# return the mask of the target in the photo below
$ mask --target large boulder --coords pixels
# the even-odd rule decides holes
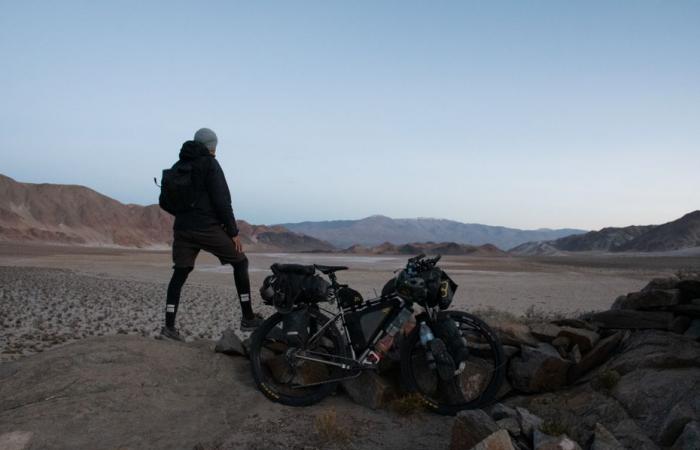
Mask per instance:
[[[656,329],[667,330],[673,318],[673,314],[669,312],[657,311],[646,311],[624,310],[612,310],[589,314],[586,318],[601,328],[622,329]]]
[[[678,334],[683,334],[689,327],[692,321],[692,319],[686,316],[676,316],[673,320],[669,326],[669,331]]]
[[[551,436],[537,430],[534,435],[533,444],[533,450],[582,450],[578,443],[573,440],[564,434],[565,435]]]
[[[621,443],[615,438],[615,436],[600,423],[596,423],[592,442],[591,443],[590,450],[625,450]]]
[[[506,418],[517,418],[517,413],[515,409],[502,403],[496,403],[484,409],[493,419],[497,421]]]
[[[563,318],[561,319],[553,320],[551,323],[558,326],[567,327],[587,329],[591,331],[597,331],[597,328],[584,320],[571,318]]]
[[[700,298],[700,279],[686,279],[678,282],[678,288],[681,292],[684,300],[687,301],[694,299]]]
[[[537,339],[543,342],[551,343],[554,339],[558,337],[562,329],[561,327],[550,323],[542,322],[544,323],[539,323],[531,324],[530,327],[531,334]]]
[[[499,428],[507,430],[511,436],[516,437],[520,436],[522,430],[520,424],[516,418],[512,417],[507,417],[496,421]]]
[[[538,416],[534,414],[527,409],[523,407],[516,407],[517,418],[523,433],[527,438],[532,438],[534,432],[540,428],[543,424],[543,420]]]
[[[658,443],[661,436],[668,442],[675,438],[680,431],[678,427],[690,418],[698,417],[698,410],[700,399],[698,395],[698,386],[700,386],[700,368],[680,368],[660,371],[653,369],[641,369],[632,371],[622,376],[615,387],[611,390],[612,394],[620,403],[650,439]],[[665,419],[669,413],[675,414]]]
[[[652,441],[637,423],[632,418],[626,418],[626,419],[619,421],[611,430],[618,440],[626,449],[645,450],[659,450],[658,445]]]
[[[684,428],[681,434],[671,448],[671,450],[698,450],[700,447],[700,422],[696,421],[688,423]]]
[[[632,333],[628,340],[624,342],[618,354],[605,365],[606,369],[614,370],[623,375],[630,372],[644,368],[657,369],[700,367],[700,343],[675,334],[654,330],[646,330]]]
[[[557,337],[566,337],[575,345],[577,345],[582,353],[586,353],[593,348],[600,338],[600,337],[596,332],[580,328],[566,327],[562,327]]]
[[[490,435],[480,442],[470,449],[472,450],[515,450],[511,438],[506,430],[499,430]]]
[[[693,399],[687,399],[691,401],[684,401],[677,404],[670,410],[662,426],[657,440],[661,445],[668,446],[672,445],[679,437],[687,424],[700,418],[698,412],[691,402]],[[695,401],[700,404],[700,399]]]
[[[696,318],[700,318],[700,305],[694,304],[680,304],[682,305],[677,305],[669,308],[669,310],[673,312],[678,315],[684,315]]]
[[[551,343],[557,350],[562,357],[566,358],[570,349],[572,344],[569,338],[562,336],[558,336],[560,337],[555,338]]]
[[[484,410],[477,409],[475,410],[462,411],[457,414],[452,429],[452,437],[450,446],[450,450],[468,450],[475,446],[488,437],[499,430],[498,426]]]
[[[593,349],[583,356],[580,362],[579,362],[569,370],[568,376],[569,382],[573,382],[580,377],[594,368],[602,364],[610,358],[617,348],[622,339],[623,333],[618,331],[612,335],[599,341]]]
[[[672,276],[664,278],[655,278],[650,281],[642,290],[642,292],[647,292],[655,290],[666,290],[673,289],[677,288],[680,280],[677,276]]]
[[[678,305],[681,301],[681,291],[678,289],[653,289],[651,290],[631,293],[624,297],[620,297],[613,305],[612,309],[623,309],[642,310],[673,306]]]
[[[217,342],[215,348],[215,352],[231,355],[247,356],[247,352],[241,340],[232,329],[229,328],[224,330],[221,337]]]
[[[510,382],[515,389],[527,393],[542,392],[557,389],[565,385],[567,381],[567,372],[572,363],[561,357],[558,351],[551,344],[541,343],[536,347],[523,347],[521,354],[511,360],[508,372]]]
[[[501,344],[506,345],[518,346],[523,345],[536,346],[539,342],[531,333],[529,327],[522,323],[514,321],[503,320],[490,322],[489,324],[499,337]]]
[[[693,319],[687,329],[685,331],[683,335],[686,337],[696,340],[700,339],[700,319]]]
[[[394,386],[390,384],[388,380],[372,371],[363,371],[360,376],[352,379],[343,381],[342,386],[349,396],[354,402],[372,409],[377,409],[387,404],[390,400],[396,396],[396,390]]]

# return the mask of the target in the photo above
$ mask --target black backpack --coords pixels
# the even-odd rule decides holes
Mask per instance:
[[[197,197],[193,179],[193,167],[191,159],[186,161],[179,161],[174,164],[172,168],[163,170],[160,188],[161,188],[159,203],[162,209],[172,214],[184,212],[192,209],[195,205]]]

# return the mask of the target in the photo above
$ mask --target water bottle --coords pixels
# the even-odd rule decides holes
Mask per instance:
[[[421,343],[426,350],[426,361],[429,369],[434,370],[436,367],[434,356],[428,344],[435,338],[429,326],[425,322],[421,322],[420,327],[420,339]]]
[[[421,322],[420,327],[420,338],[421,344],[425,347],[427,347],[428,343],[434,339],[434,336],[430,328],[425,322]]]

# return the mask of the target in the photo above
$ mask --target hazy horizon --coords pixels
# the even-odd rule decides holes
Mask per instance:
[[[0,108],[0,172],[18,181],[81,184],[125,203],[152,204],[158,200],[153,178],[175,161],[180,145],[200,127],[211,127],[219,136],[218,157],[230,183],[237,218],[266,224],[362,218],[376,214],[399,218],[430,217],[523,229],[556,228],[599,229],[603,227],[666,223],[700,207],[700,58],[700,3],[696,2],[458,2],[387,2],[325,3],[321,2],[249,4],[213,2],[173,6],[168,2],[5,4],[0,19],[0,84],[4,98]]]

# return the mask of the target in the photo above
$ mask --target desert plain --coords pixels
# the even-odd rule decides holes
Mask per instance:
[[[12,360],[86,337],[118,334],[156,336],[162,326],[165,295],[172,267],[169,249],[145,250],[103,247],[57,246],[42,244],[0,243],[0,361]],[[452,308],[482,314],[497,311],[516,315],[575,316],[584,312],[608,309],[618,295],[641,289],[650,279],[700,267],[700,255],[686,256],[586,254],[552,257],[487,257],[445,256],[440,264],[459,286]],[[237,329],[240,314],[230,266],[223,266],[211,255],[202,252],[184,289],[176,324],[188,340],[216,339],[227,326]],[[262,304],[257,292],[271,265],[275,262],[346,265],[350,269],[339,273],[339,280],[357,289],[366,299],[375,296],[398,269],[402,268],[408,255],[355,255],[320,253],[249,253],[254,307],[266,316],[274,311]]]

